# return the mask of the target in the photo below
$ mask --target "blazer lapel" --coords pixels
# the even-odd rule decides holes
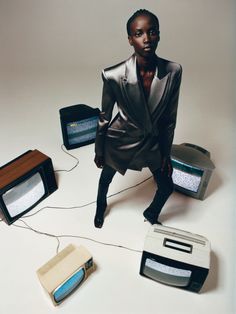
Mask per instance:
[[[159,79],[161,69],[159,69],[159,65],[157,65],[156,73],[153,79],[152,83],[149,97],[148,102],[148,107],[150,111],[151,115],[156,109],[156,108],[160,106],[161,105],[161,101],[166,90],[168,85],[170,76],[169,73],[163,77],[160,77]]]
[[[152,128],[152,124],[150,115],[144,95],[142,88],[138,80],[136,66],[136,58],[134,54],[133,56],[126,61],[126,70],[125,75],[122,79],[121,85],[122,83],[124,93],[126,98],[128,102],[128,111],[131,113],[132,117],[135,117],[135,122],[143,129],[147,132],[151,132]]]

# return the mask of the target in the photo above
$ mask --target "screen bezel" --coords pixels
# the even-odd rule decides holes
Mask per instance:
[[[96,127],[97,129],[98,119],[99,119],[98,115],[94,115],[83,119],[79,119],[71,121],[66,122],[65,125],[65,129],[67,145],[71,149],[84,146],[95,142],[96,134],[95,132],[95,136],[91,139],[85,141],[74,143],[70,143],[69,139],[68,124],[76,123],[80,123],[86,120],[92,119],[96,119]]]
[[[49,195],[50,194],[49,189],[47,184],[47,180],[44,171],[44,162],[39,165],[31,169],[25,174],[19,177],[1,189],[0,193],[0,204],[2,212],[8,224],[11,224],[23,216]],[[2,195],[19,184],[25,181],[38,172],[39,173],[43,182],[45,192],[43,196],[36,202],[31,206],[21,213],[13,217],[11,217],[6,206],[4,201],[2,197]]]
[[[85,265],[84,265],[82,266],[81,266],[68,277],[57,287],[52,291],[52,296],[54,303],[58,305],[59,304],[65,300],[77,290],[82,284],[85,280],[87,276]],[[69,294],[66,295],[63,299],[58,302],[55,300],[55,296],[54,296],[56,291],[60,289],[64,284],[78,272],[81,270],[85,271],[84,272],[84,276],[82,280],[79,284],[75,286],[73,290],[71,290]]]
[[[63,141],[63,142],[67,150],[73,149],[87,145],[91,144],[95,142],[95,138],[91,140],[89,140],[85,142],[73,144],[69,144],[67,130],[67,124],[69,123],[76,122],[90,118],[96,117],[99,119],[100,110],[97,108],[93,108],[86,105],[75,105],[73,106],[67,107],[60,109],[60,118]]]
[[[174,185],[176,191],[180,192],[196,199],[203,200],[205,197],[206,192],[209,182],[210,178],[215,167],[213,163],[210,158],[210,153],[201,147],[200,146],[188,143],[184,143],[180,144],[173,144],[171,148],[171,153],[170,155],[171,159],[174,159],[181,163],[183,163],[193,167],[198,168],[203,171],[202,179],[197,193],[187,190],[178,185]]]
[[[172,158],[171,159],[173,169],[175,169],[181,172],[191,175],[195,175],[200,178],[200,182],[198,186],[197,191],[192,190],[182,186],[174,183],[175,185],[188,192],[196,194],[198,193],[200,188],[202,179],[204,175],[204,170],[193,166],[185,162],[177,160],[178,159]],[[172,180],[173,178],[173,173],[172,175]],[[186,172],[185,170],[186,168]]]
[[[144,271],[145,263],[147,258],[162,264],[176,268],[178,268],[188,270],[192,272],[189,280],[189,284],[186,286],[178,286],[165,283],[161,282],[160,283],[165,285],[177,288],[191,291],[195,292],[199,292],[208,274],[209,270],[205,268],[191,264],[175,260],[162,256],[154,254],[149,252],[143,251],[140,268],[140,275],[157,282],[159,282],[159,281],[145,275],[143,271]]]
[[[203,200],[205,195],[206,190],[209,182],[210,174],[211,176],[211,171],[208,170],[203,167],[202,168],[198,167],[199,168],[190,165],[192,164],[190,164],[172,156],[171,157],[171,161],[175,160],[173,161],[180,163],[180,164],[189,165],[189,167],[193,168],[197,169],[196,168],[203,172],[201,178],[199,186],[197,192],[194,192],[174,183],[174,187],[175,191],[180,192],[184,194],[192,197],[196,199]]]

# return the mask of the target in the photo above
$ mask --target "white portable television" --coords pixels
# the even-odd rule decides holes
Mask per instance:
[[[147,277],[161,283],[195,292],[199,292],[203,285],[209,272],[210,264],[210,242],[205,237],[185,231],[156,224],[152,225],[145,239],[144,247],[141,260],[140,275]]]
[[[37,274],[40,281],[42,285],[51,298],[54,305],[58,305],[63,301],[77,289],[87,278],[90,273],[94,270],[94,266],[93,259],[90,253],[82,246],[77,247],[71,243],[64,249],[51,259],[39,269],[37,270]]]

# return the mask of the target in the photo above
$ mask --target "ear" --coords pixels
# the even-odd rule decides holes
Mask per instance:
[[[132,37],[130,36],[128,36],[128,40],[130,45],[133,46],[133,44]]]

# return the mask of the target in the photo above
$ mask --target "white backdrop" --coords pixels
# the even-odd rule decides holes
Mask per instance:
[[[176,132],[174,143],[191,142],[209,150],[216,167],[208,191],[208,197],[203,201],[197,201],[177,193],[173,194],[163,210],[162,219],[164,224],[205,235],[212,243],[211,270],[201,294],[197,295],[188,293],[152,282],[139,276],[140,254],[100,245],[93,242],[71,237],[61,239],[60,250],[69,243],[82,244],[90,250],[97,264],[97,270],[85,284],[69,299],[56,310],[62,313],[177,313],[199,314],[211,312],[229,314],[234,313],[233,296],[235,292],[235,247],[234,240],[235,216],[234,211],[235,199],[233,195],[235,186],[233,177],[235,150],[234,134],[235,72],[234,54],[235,50],[235,5],[233,0],[187,0],[133,1],[102,0],[98,1],[72,0],[0,0],[0,139],[1,143],[0,166],[29,149],[37,148],[52,158],[55,169],[69,169],[75,161],[60,150],[62,141],[58,111],[62,107],[77,103],[83,103],[100,108],[101,88],[101,70],[126,58],[133,52],[127,41],[125,24],[131,14],[139,8],[146,8],[157,14],[160,20],[161,39],[157,52],[161,57],[178,62],[183,65],[183,75]],[[1,245],[0,282],[1,299],[0,306],[1,313],[50,313],[55,310],[42,290],[35,273],[37,269],[55,254],[57,243],[55,239],[0,222]],[[25,218],[25,222],[37,230],[59,235],[66,234],[87,236],[101,241],[123,245],[141,250],[144,238],[149,227],[142,219],[142,212],[148,204],[155,190],[154,182],[150,180],[142,185],[109,199],[111,210],[101,230],[96,230],[93,226],[94,205],[74,210],[58,210],[46,209],[30,218]],[[95,200],[98,179],[100,172],[93,163],[93,145],[71,151],[81,162],[73,172],[57,175],[59,189],[35,208],[33,213],[43,206],[76,206]],[[146,169],[140,173],[129,171],[125,177],[116,176],[110,190],[111,194],[138,183],[150,175]],[[23,226],[23,221],[15,224]]]

